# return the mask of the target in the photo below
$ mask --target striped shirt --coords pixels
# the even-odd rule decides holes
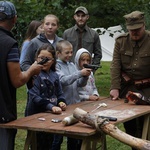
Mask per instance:
[[[9,52],[7,58],[7,62],[19,62],[19,50],[17,46],[18,45],[14,45]]]

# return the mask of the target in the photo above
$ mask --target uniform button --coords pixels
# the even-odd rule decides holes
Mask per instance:
[[[133,65],[136,66],[136,64]]]
[[[147,54],[144,55],[147,56]]]
[[[135,72],[134,68],[132,71]]]
[[[136,52],[136,56],[138,53],[139,52]]]

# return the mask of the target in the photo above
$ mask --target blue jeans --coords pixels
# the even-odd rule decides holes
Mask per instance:
[[[63,141],[63,137],[64,136],[55,134],[53,139],[52,148],[51,150],[61,150],[61,145]]]
[[[68,137],[67,138],[67,150],[80,150],[81,148],[82,140],[72,138]],[[55,133],[52,145],[52,149],[50,150],[61,150],[61,145],[63,141],[63,136],[59,135],[56,135]]]
[[[80,150],[81,148],[82,140],[72,138],[68,137],[67,140],[67,150]]]
[[[12,129],[0,128],[0,150],[14,150],[15,138],[17,131],[16,129]]]
[[[50,133],[37,131],[36,133],[37,141],[37,150],[51,150],[53,139],[53,134]]]

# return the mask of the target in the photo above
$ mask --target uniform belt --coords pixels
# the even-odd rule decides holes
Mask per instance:
[[[139,89],[141,89],[150,87],[150,78],[143,79],[139,80],[134,80],[127,75],[126,73],[122,72],[122,77],[124,80],[124,81],[134,85]]]
[[[143,84],[150,83],[150,78],[146,78],[148,79],[136,80],[133,82],[136,84]]]
[[[136,80],[134,82],[135,86],[139,89],[147,88],[150,87],[150,78],[146,78],[148,79]]]

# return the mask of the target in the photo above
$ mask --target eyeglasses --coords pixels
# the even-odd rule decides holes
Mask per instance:
[[[37,57],[37,58],[42,60],[47,59],[49,60],[47,61],[51,61],[55,59],[53,58],[48,57],[40,56],[42,57]]]

